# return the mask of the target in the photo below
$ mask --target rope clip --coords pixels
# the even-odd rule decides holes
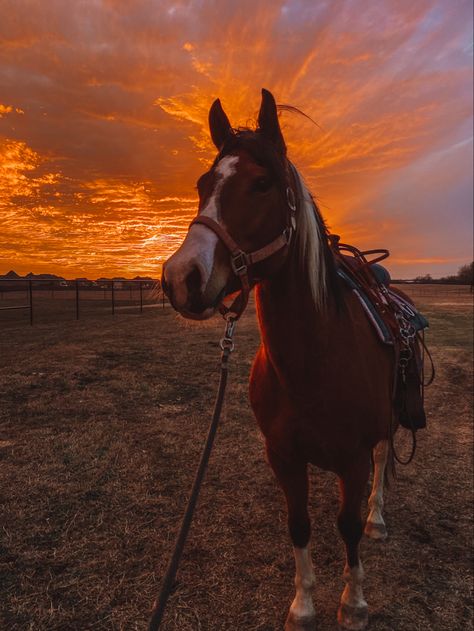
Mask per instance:
[[[234,347],[233,337],[237,321],[233,315],[229,314],[225,317],[226,324],[225,325],[225,330],[223,338],[220,341],[220,347],[224,353],[229,354],[234,351]]]

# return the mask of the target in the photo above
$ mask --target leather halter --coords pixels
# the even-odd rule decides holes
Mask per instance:
[[[198,215],[190,222],[190,227],[195,224],[202,224],[214,232],[230,253],[230,261],[233,273],[240,279],[241,287],[239,295],[235,298],[230,307],[226,306],[222,301],[218,309],[224,317],[236,320],[241,316],[247,305],[251,288],[249,277],[250,268],[256,264],[267,259],[288,245],[296,228],[296,198],[293,190],[289,185],[286,189],[286,197],[289,210],[289,221],[283,232],[267,245],[250,253],[244,251],[233,238],[222,224],[205,215]],[[292,164],[288,162],[297,184],[297,176],[296,171]]]

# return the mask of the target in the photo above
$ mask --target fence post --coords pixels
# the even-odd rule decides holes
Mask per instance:
[[[28,293],[29,295],[29,303],[30,321],[30,325],[33,326],[33,298],[32,285],[32,281],[30,278],[29,283]]]
[[[115,297],[114,282],[116,282],[112,280],[111,283],[112,283],[111,288],[111,292],[112,310],[112,315],[115,315]]]
[[[143,311],[143,292],[142,281],[139,281],[140,299],[140,313],[144,312]]]
[[[75,293],[76,313],[76,320],[80,319],[79,318],[79,282],[76,278],[75,283]]]

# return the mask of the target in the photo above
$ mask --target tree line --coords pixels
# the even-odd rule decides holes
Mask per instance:
[[[419,276],[414,279],[414,282],[419,283],[428,283],[451,284],[469,285],[472,286],[474,282],[474,262],[470,262],[472,263],[461,266],[456,274],[447,276],[434,280],[430,274]]]

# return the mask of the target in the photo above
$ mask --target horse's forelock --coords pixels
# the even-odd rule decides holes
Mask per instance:
[[[227,155],[239,150],[243,150],[250,154],[257,163],[269,169],[272,173],[282,191],[285,192],[288,185],[286,167],[286,158],[279,152],[277,147],[260,132],[252,130],[248,128],[236,128],[227,138],[213,165],[214,168],[220,160]]]

